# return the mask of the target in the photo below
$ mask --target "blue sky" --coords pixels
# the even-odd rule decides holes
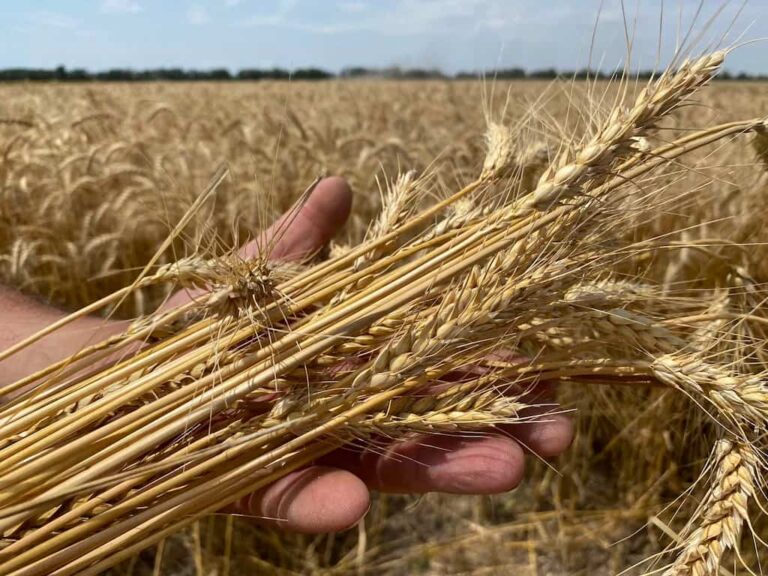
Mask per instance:
[[[191,68],[297,67],[316,66],[336,71],[350,65],[372,66],[437,67],[450,72],[514,66],[568,69],[586,66],[600,0],[59,0],[6,0],[0,3],[0,67],[83,67],[94,70],[116,67],[142,68],[168,66]],[[704,37],[718,40],[729,27],[731,42],[745,32],[744,39],[768,38],[768,0],[750,0],[732,27],[733,19],[742,2],[730,1]],[[662,0],[624,0],[628,18],[637,22],[633,57],[636,67],[653,67],[656,58]],[[593,59],[607,69],[615,68],[625,54],[625,38],[620,0],[604,0]],[[687,28],[698,5],[698,0],[666,0],[663,4],[662,53],[668,55],[674,47],[680,19]],[[729,70],[768,73],[768,45],[764,40],[737,49],[727,63]],[[701,23],[723,5],[723,0],[705,0]]]

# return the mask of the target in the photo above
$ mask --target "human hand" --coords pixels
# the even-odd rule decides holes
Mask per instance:
[[[343,530],[355,524],[368,511],[370,490],[395,493],[446,492],[460,494],[489,494],[507,491],[517,486],[523,476],[526,452],[545,458],[556,456],[569,447],[573,434],[572,424],[566,416],[549,414],[544,420],[502,427],[482,437],[417,436],[367,450],[341,449],[312,465],[289,474],[273,484],[242,499],[224,511],[259,517],[262,522],[305,533],[319,533]],[[352,195],[347,183],[341,178],[332,177],[322,180],[299,210],[285,215],[257,239],[239,250],[242,257],[253,258],[263,246],[270,246],[270,259],[299,260],[314,253],[325,245],[345,222],[350,212]],[[84,346],[123,330],[126,324],[88,317],[80,319],[0,363],[0,384],[14,381],[76,352]],[[5,330],[0,335],[0,350],[7,347],[63,317],[64,313],[0,287],[0,309]],[[183,304],[200,293],[181,291],[171,297],[165,307]]]
[[[369,508],[369,490],[394,493],[445,492],[459,494],[489,494],[505,492],[517,486],[523,477],[526,452],[545,458],[555,457],[570,445],[573,435],[572,422],[562,414],[550,414],[540,421],[506,426],[482,437],[434,436],[421,435],[392,443],[383,449],[377,444],[376,450],[341,449],[320,460],[316,464],[290,474],[268,487],[242,499],[226,511],[260,517],[266,523],[305,533],[319,533],[343,530],[357,523]],[[302,258],[318,250],[330,240],[347,219],[351,207],[352,193],[343,179],[332,177],[320,182],[298,212],[290,216],[286,215],[268,230],[260,241],[250,243],[240,252],[247,257],[255,256],[260,246],[276,239],[269,257],[285,260]]]

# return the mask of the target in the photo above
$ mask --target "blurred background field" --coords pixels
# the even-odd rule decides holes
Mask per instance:
[[[346,176],[356,193],[353,217],[337,241],[352,244],[359,242],[380,203],[380,189],[400,172],[428,169],[436,175],[435,197],[470,181],[483,164],[486,116],[511,126],[525,123],[515,142],[530,165],[542,167],[561,142],[580,137],[584,120],[600,112],[595,102],[588,102],[584,83],[526,81],[509,83],[489,81],[364,81],[228,83],[34,84],[0,84],[0,143],[3,153],[0,246],[3,255],[0,278],[68,308],[78,307],[128,283],[221,164],[227,163],[232,175],[219,189],[214,209],[199,217],[198,227],[213,227],[226,245],[237,244],[285,210],[316,176],[326,173]],[[677,113],[672,122],[686,128],[760,115],[768,99],[763,82],[722,82],[705,91],[697,104]],[[139,314],[157,304],[159,295],[148,293],[131,305]],[[735,170],[712,156],[707,170]],[[754,164],[752,152],[747,149],[742,162]],[[597,92],[612,92],[607,83],[598,83]],[[658,138],[672,137],[673,123]],[[175,254],[190,249],[178,244]]]

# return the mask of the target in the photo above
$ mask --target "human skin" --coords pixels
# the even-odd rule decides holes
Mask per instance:
[[[420,435],[371,449],[345,449],[335,452],[312,465],[290,474],[228,507],[225,511],[257,517],[261,522],[304,533],[323,533],[343,530],[357,523],[367,513],[371,490],[393,493],[445,492],[459,494],[493,494],[512,490],[522,481],[527,456],[551,458],[566,450],[573,438],[573,427],[570,419],[560,414],[551,414],[539,421],[506,426],[481,437],[437,436]],[[283,261],[303,259],[321,249],[344,224],[351,210],[352,192],[343,178],[331,177],[322,180],[298,210],[286,214],[256,240],[241,248],[240,255],[253,258],[263,246],[270,246],[270,258]],[[11,383],[110,335],[121,332],[126,324],[90,317],[78,320],[0,363],[0,385]],[[64,317],[65,313],[0,285],[0,351]],[[183,291],[172,296],[170,304],[177,306],[195,295]]]

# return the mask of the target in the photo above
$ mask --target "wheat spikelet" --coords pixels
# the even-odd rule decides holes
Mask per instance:
[[[768,392],[766,394],[765,377],[761,375],[738,374],[695,357],[680,355],[666,355],[655,359],[652,367],[654,375],[662,382],[710,403],[721,416],[739,427],[746,426],[750,429],[765,429],[768,412]]]
[[[765,168],[768,169],[768,126],[760,126],[755,132],[752,143],[758,161],[762,163]]]
[[[508,399],[497,399],[491,402],[477,401],[478,407],[462,406],[456,406],[450,409],[441,409],[429,411],[421,411],[413,413],[405,411],[373,414],[371,417],[360,422],[361,426],[372,429],[378,433],[386,433],[387,429],[428,433],[433,432],[444,432],[489,429],[495,425],[521,421],[519,414],[527,407],[525,404]]]
[[[542,175],[537,186],[523,201],[521,207],[539,210],[546,210],[559,202],[582,192],[580,185],[589,179],[596,177],[622,155],[625,148],[633,149],[638,138],[695,91],[708,83],[724,61],[725,52],[719,51],[704,56],[692,62],[685,62],[676,73],[666,72],[658,81],[644,89],[637,97],[632,108],[628,112],[616,107],[605,124],[594,137],[577,151],[571,160],[568,154],[563,154],[553,162]]]
[[[482,180],[494,180],[504,176],[516,168],[515,150],[513,136],[509,127],[493,122],[489,122],[485,133],[486,147],[487,151],[480,176]]]
[[[686,537],[681,551],[672,566],[663,573],[669,576],[706,576],[718,574],[724,553],[738,546],[744,524],[749,522],[748,503],[755,495],[759,459],[751,445],[727,440],[719,440],[714,449],[715,458],[712,485],[700,508],[700,513],[696,518],[697,523]]]

